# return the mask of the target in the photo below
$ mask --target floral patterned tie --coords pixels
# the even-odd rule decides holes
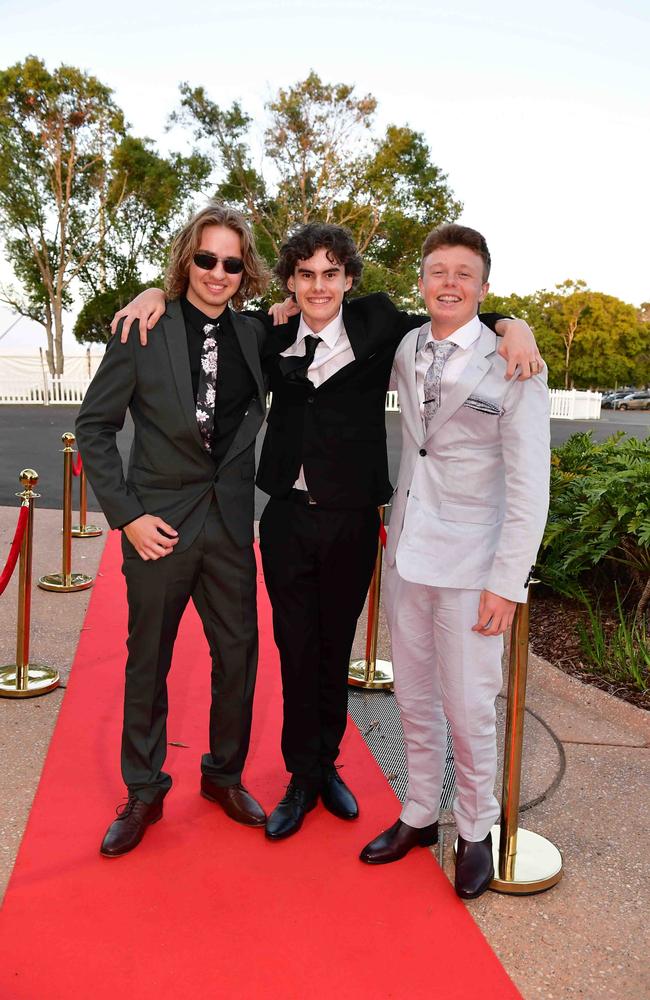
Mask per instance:
[[[205,448],[208,452],[212,451],[214,428],[218,351],[216,332],[219,328],[219,323],[213,324],[208,323],[203,327],[204,339],[201,356],[201,364],[196,403],[196,417],[198,426]]]
[[[424,348],[430,350],[433,355],[433,359],[425,375],[424,384],[424,415],[426,427],[440,406],[441,381],[444,365],[458,345],[444,339],[443,341],[428,341]]]

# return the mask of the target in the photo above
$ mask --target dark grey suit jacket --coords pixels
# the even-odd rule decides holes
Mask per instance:
[[[205,450],[197,427],[184,320],[179,301],[169,301],[166,312],[150,334],[147,347],[141,347],[135,326],[124,345],[116,335],[108,344],[106,353],[85,397],[76,422],[76,434],[85,470],[111,527],[119,527],[146,513],[160,516],[179,532],[178,552],[190,546],[200,529],[215,495],[227,529],[236,545],[243,546],[252,543],[254,512],[254,443],[265,414],[265,391],[259,355],[267,335],[262,324],[254,318],[231,312],[232,324],[245,359],[252,372],[257,389],[229,449],[218,467]],[[122,428],[127,409],[131,411],[135,433],[125,478],[116,442],[116,432]],[[124,537],[125,552],[134,552]]]

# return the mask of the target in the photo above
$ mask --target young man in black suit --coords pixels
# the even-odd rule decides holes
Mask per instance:
[[[231,818],[246,825],[264,826],[266,813],[240,782],[249,742],[257,661],[256,568],[253,547],[254,485],[254,442],[265,413],[265,390],[259,358],[267,334],[261,323],[227,308],[265,289],[266,269],[255,248],[250,230],[240,213],[213,203],[188,222],[173,244],[167,278],[169,301],[147,351],[134,336],[126,344],[113,337],[80,410],[75,429],[87,474],[112,528],[122,528],[123,570],[127,583],[129,621],[121,763],[129,800],[109,827],[100,849],[103,856],[120,856],[138,845],[148,826],[162,817],[164,799],[172,780],[163,770],[166,752],[167,678],[178,626],[190,597],[199,612],[212,657],[212,698],[208,751],[201,760],[201,795],[219,804]],[[129,408],[136,432],[125,479],[115,439]]]
[[[377,506],[387,502],[392,493],[386,453],[385,398],[396,346],[406,333],[423,322],[423,317],[400,312],[383,292],[347,301],[344,297],[360,279],[363,264],[349,232],[338,226],[310,222],[298,229],[282,247],[275,273],[296,302],[292,310],[286,301],[279,314],[295,313],[279,328],[289,347],[264,359],[273,396],[256,484],[271,497],[260,522],[260,541],[265,578],[273,608],[274,634],[280,652],[284,703],[282,750],[291,779],[286,794],[267,820],[266,833],[272,841],[294,834],[320,797],[331,813],[348,820],[359,815],[355,796],[344,783],[335,764],[347,720],[347,674],[356,624],[364,603],[375,560],[378,530]],[[118,316],[139,316],[142,336],[162,306],[160,291],[149,290]],[[533,338],[515,333],[510,341],[511,367],[520,358],[523,369],[538,358]],[[482,316],[484,323],[499,325],[499,317]]]

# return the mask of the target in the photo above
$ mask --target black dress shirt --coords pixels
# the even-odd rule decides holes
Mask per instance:
[[[203,329],[207,322],[217,326],[216,335],[218,353],[214,431],[212,454],[217,466],[225,456],[252,398],[257,392],[255,380],[241,350],[227,307],[217,319],[210,318],[183,297],[181,303],[186,328],[190,368],[193,392],[195,403],[198,389],[202,348],[205,335]]]

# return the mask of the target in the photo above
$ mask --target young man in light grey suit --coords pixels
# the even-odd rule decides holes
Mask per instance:
[[[487,293],[490,257],[484,238],[473,229],[450,224],[433,231],[424,242],[419,286],[432,321],[404,337],[395,356],[394,373],[402,410],[403,449],[386,550],[385,602],[391,632],[396,692],[403,723],[409,771],[408,791],[400,819],[364,848],[360,859],[373,865],[401,859],[413,847],[436,843],[446,741],[445,715],[452,727],[457,783],[454,813],[459,833],[455,886],[461,898],[475,898],[485,891],[494,874],[490,830],[500,811],[493,790],[496,774],[495,700],[501,686],[502,635],[512,621],[516,603],[525,601],[530,574],[543,533],[548,507],[549,463],[549,405],[545,370],[526,382],[504,380],[505,362],[496,352],[497,338],[477,317],[478,308]]]

